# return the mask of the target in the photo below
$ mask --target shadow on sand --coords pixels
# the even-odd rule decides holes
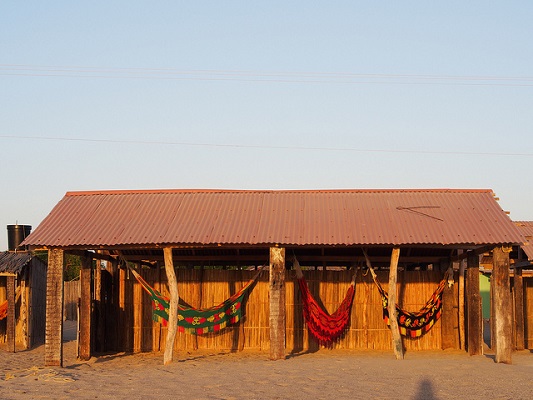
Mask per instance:
[[[417,392],[414,397],[415,400],[436,400],[437,398],[434,392],[433,384],[432,383],[430,379],[426,378],[423,378],[419,383]]]

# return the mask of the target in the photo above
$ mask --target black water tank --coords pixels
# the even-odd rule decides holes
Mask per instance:
[[[22,241],[30,234],[32,226],[28,225],[21,225],[15,224],[17,225],[7,225],[8,237],[8,250],[11,251],[20,250],[24,250],[24,248],[19,246]]]

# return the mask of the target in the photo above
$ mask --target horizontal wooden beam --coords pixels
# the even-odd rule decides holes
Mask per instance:
[[[268,265],[268,254],[266,254],[266,258],[262,255],[188,255],[186,256],[174,255],[174,264],[204,263],[223,263],[225,264],[234,262],[235,263],[258,262]],[[364,262],[365,260],[363,256],[335,255],[313,256],[299,255],[297,258],[304,267],[306,263],[321,264],[325,262],[350,265],[354,263]],[[411,256],[400,256],[399,264],[413,264],[417,263],[428,264],[437,264],[444,258],[440,256],[431,257],[427,256],[421,257]],[[129,262],[153,261],[163,261],[163,256],[132,255],[123,255]],[[385,256],[371,257],[374,263],[390,264],[390,258]]]
[[[454,256],[450,257],[452,262],[456,262],[461,261],[466,259],[472,254],[476,255],[480,255],[484,253],[489,252],[493,250],[495,246],[493,245],[489,245],[487,246],[483,246],[469,251],[465,251],[461,254]]]

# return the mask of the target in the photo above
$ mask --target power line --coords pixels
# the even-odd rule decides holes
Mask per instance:
[[[192,142],[166,141],[144,140],[105,139],[87,138],[71,138],[67,137],[35,136],[0,135],[0,138],[7,139],[17,139],[35,141],[50,141],[81,142],[115,144],[152,145],[203,147],[224,148],[249,149],[274,150],[322,151],[335,152],[376,153],[414,154],[439,155],[474,156],[495,156],[518,157],[533,157],[533,153],[493,152],[443,151],[445,150],[379,149],[344,147],[299,146],[279,145],[258,145],[248,144],[226,143]]]
[[[10,76],[80,78],[101,79],[153,79],[199,81],[231,81],[254,82],[297,83],[368,84],[432,85],[505,86],[511,86],[526,87],[533,86],[533,77],[527,76],[520,77],[514,76],[494,76],[407,74],[353,73],[341,72],[315,72],[295,71],[291,72],[271,71],[223,70],[206,70],[202,69],[190,70],[184,70],[169,68],[124,68],[77,66],[57,66],[14,64],[0,64],[0,75]]]

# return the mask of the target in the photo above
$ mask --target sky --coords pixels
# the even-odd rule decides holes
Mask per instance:
[[[121,189],[370,189],[455,188],[492,189],[513,220],[533,220],[533,187],[529,173],[533,159],[533,7],[532,1],[368,2],[350,0],[330,2],[170,1],[0,2],[0,231],[0,250],[7,249],[7,225],[19,223],[37,227],[67,191]]]

